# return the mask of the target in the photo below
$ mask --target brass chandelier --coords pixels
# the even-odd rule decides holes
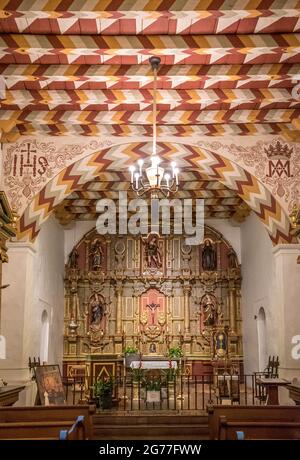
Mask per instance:
[[[130,181],[132,190],[139,196],[149,193],[152,198],[157,198],[160,194],[166,197],[177,192],[179,184],[179,171],[175,161],[171,162],[170,166],[166,172],[165,169],[161,164],[161,160],[157,154],[157,134],[156,117],[157,113],[156,104],[157,80],[157,71],[161,61],[160,57],[152,56],[149,60],[154,74],[153,89],[153,114],[152,118],[153,124],[153,145],[150,160],[150,165],[144,169],[144,162],[142,159],[138,159],[137,166],[131,165],[129,169],[131,177]]]

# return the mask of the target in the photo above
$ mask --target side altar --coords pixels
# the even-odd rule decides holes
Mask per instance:
[[[229,242],[218,231],[206,226],[203,243],[198,246],[186,246],[184,235],[162,236],[150,233],[147,237],[119,236],[106,237],[97,234],[95,230],[89,232],[76,244],[68,256],[65,271],[64,350],[63,365],[63,376],[72,379],[77,375],[83,376],[89,381],[111,375],[120,376],[124,375],[123,352],[126,347],[135,347],[144,359],[163,363],[171,347],[179,347],[183,350],[182,373],[191,376],[213,374],[216,362],[232,362],[241,373],[243,366],[241,300],[241,269],[237,256]]]

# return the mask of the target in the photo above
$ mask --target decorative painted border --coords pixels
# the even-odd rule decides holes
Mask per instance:
[[[177,159],[181,168],[198,168],[200,172],[220,182],[237,193],[258,216],[266,228],[273,243],[274,244],[293,242],[290,233],[290,223],[287,215],[268,189],[251,174],[235,163],[219,154],[203,148],[172,143],[165,143],[159,142],[158,147],[160,156],[166,159]],[[82,188],[85,183],[92,180],[107,170],[125,170],[129,164],[141,157],[147,157],[151,148],[150,143],[140,142],[126,144],[105,149],[84,158],[70,165],[53,178],[47,184],[35,197],[19,220],[19,238],[27,237],[32,240],[36,238],[43,223],[58,204],[71,193]]]

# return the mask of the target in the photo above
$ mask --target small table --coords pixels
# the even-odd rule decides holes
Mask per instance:
[[[300,405],[300,382],[297,382],[287,386],[287,387],[289,391],[289,397],[294,401],[296,405]]]
[[[9,385],[0,388],[0,407],[3,406],[13,406],[14,403],[18,401],[19,397],[19,393],[26,387],[24,386],[9,386]]]
[[[268,397],[267,401],[267,405],[279,405],[278,390],[279,386],[286,386],[290,384],[291,382],[285,379],[275,378],[271,378],[259,377],[261,378],[257,378],[257,383],[265,387],[267,391]]]

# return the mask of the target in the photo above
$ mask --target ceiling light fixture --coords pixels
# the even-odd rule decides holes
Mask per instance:
[[[157,112],[156,103],[157,81],[157,71],[161,61],[160,57],[152,56],[149,60],[154,74],[153,87],[153,113],[152,117],[153,127],[153,145],[150,160],[150,165],[143,170],[144,164],[143,159],[138,159],[137,166],[131,165],[129,169],[131,177],[130,181],[132,190],[139,196],[149,193],[152,198],[158,198],[160,194],[166,197],[177,192],[179,183],[179,170],[177,167],[176,162],[171,162],[168,172],[161,164],[161,160],[157,154],[157,128],[156,124]]]

